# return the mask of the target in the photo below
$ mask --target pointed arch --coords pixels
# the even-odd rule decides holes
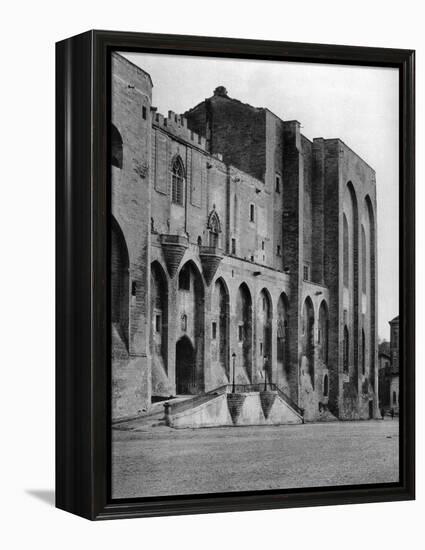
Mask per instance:
[[[349,268],[348,277],[348,285],[343,284],[347,290],[345,293],[347,315],[346,324],[350,335],[350,339],[348,363],[353,366],[353,381],[357,380],[359,372],[360,348],[359,350],[360,325],[361,321],[359,317],[360,305],[359,284],[361,284],[359,279],[360,257],[359,251],[360,245],[360,234],[359,227],[360,223],[358,202],[355,188],[352,182],[348,180],[345,191],[343,205],[343,210],[347,220],[348,230],[348,264]]]
[[[326,300],[322,300],[319,309],[318,337],[318,341],[320,354],[320,357],[327,366],[328,361],[329,335],[329,315],[328,306]]]
[[[177,312],[173,312],[173,315],[177,314],[178,325],[177,330],[177,338],[187,337],[192,343],[194,358],[194,373],[188,393],[198,393],[204,390],[204,360],[203,356],[204,344],[204,285],[202,275],[194,260],[189,260],[179,269],[178,277]],[[178,357],[176,354],[176,373],[179,368],[178,361]]]
[[[302,343],[303,355],[306,357],[308,366],[308,373],[310,376],[313,389],[315,385],[315,376],[314,353],[314,330],[315,320],[313,303],[309,295],[307,296],[304,302],[302,310]]]
[[[124,235],[116,219],[112,215],[111,222],[111,318],[112,323],[116,328],[122,340],[128,348],[129,340],[129,310],[130,306],[129,299],[129,269],[130,263],[128,250]]]
[[[184,164],[180,156],[181,155],[175,155],[172,160],[171,165],[171,172],[172,202],[176,204],[183,205],[184,203],[184,191],[185,173]]]
[[[168,337],[168,285],[165,271],[158,261],[154,261],[151,265],[151,351],[152,355],[160,360],[165,371],[168,371],[167,357]]]
[[[272,343],[272,318],[273,314],[272,307],[272,301],[270,293],[267,288],[263,288],[260,292],[259,296],[257,312],[257,321],[258,345],[259,364],[264,370],[269,382],[272,382],[272,366],[273,362]]]
[[[244,281],[238,288],[236,302],[236,320],[238,333],[237,338],[242,354],[242,364],[250,380],[252,380],[252,337],[253,333],[252,328],[252,301],[251,294],[247,285]]]
[[[282,373],[286,379],[290,369],[289,350],[290,350],[289,343],[289,301],[287,295],[282,291],[278,301],[276,313],[277,334],[276,345],[276,359],[278,367],[278,373]]]
[[[219,239],[221,231],[221,225],[219,217],[215,209],[213,209],[210,213],[208,217],[207,228],[209,232],[209,246],[214,247],[219,246]]]
[[[368,230],[366,237],[368,244],[367,257],[366,261],[367,269],[366,279],[367,283],[366,288],[366,292],[368,299],[369,309],[367,313],[369,324],[368,331],[366,333],[366,354],[369,359],[367,367],[369,367],[369,380],[373,389],[375,390],[375,383],[376,367],[375,363],[376,343],[376,324],[375,326],[376,313],[376,229],[375,225],[376,223],[373,205],[370,196],[366,195],[364,208],[367,220]]]
[[[212,303],[212,326],[211,330],[212,342],[212,354],[217,360],[228,376],[229,372],[229,293],[228,288],[223,278],[219,277],[215,282],[213,290]]]

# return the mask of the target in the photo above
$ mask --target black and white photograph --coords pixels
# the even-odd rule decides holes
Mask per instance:
[[[399,375],[404,366],[399,360],[399,72],[396,68],[113,51],[111,59],[110,166],[111,493],[112,499],[387,484],[400,482],[399,445],[400,400]]]

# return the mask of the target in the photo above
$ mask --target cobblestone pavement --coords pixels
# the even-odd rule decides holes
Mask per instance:
[[[287,426],[193,429],[176,430],[163,426],[134,421],[120,430],[113,430],[112,442],[113,454],[113,475],[112,483],[113,497],[118,498],[251,490],[259,490],[369,483],[398,482],[398,420],[386,419],[354,422],[341,422]]]

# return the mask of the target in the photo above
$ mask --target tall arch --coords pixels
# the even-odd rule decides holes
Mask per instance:
[[[345,214],[343,214],[343,283],[345,288],[349,288],[349,234],[348,223],[347,218]]]
[[[303,354],[307,361],[308,373],[311,379],[312,388],[314,388],[315,384],[314,346],[314,325],[315,321],[314,316],[314,309],[312,301],[310,297],[307,297],[304,302],[302,312],[302,344]]]
[[[329,336],[329,318],[328,307],[326,301],[322,300],[319,310],[318,337],[319,351],[321,360],[327,365],[328,363]]]
[[[251,294],[246,284],[247,283],[242,283],[238,289],[236,301],[236,321],[238,329],[238,341],[242,356],[242,364],[250,380],[252,380],[252,301]]]
[[[259,363],[261,367],[264,367],[265,375],[270,383],[272,380],[272,366],[273,362],[272,343],[272,303],[269,291],[263,287],[259,295],[257,313],[257,321],[258,343]]]
[[[285,293],[282,293],[279,298],[277,306],[277,330],[276,353],[276,358],[278,369],[278,373],[282,373],[286,380],[290,370],[289,326],[289,302]]]
[[[216,280],[213,288],[212,305],[212,325],[211,329],[212,343],[212,355],[224,370],[228,377],[229,373],[229,292],[224,281],[221,277]]]
[[[166,373],[168,369],[167,357],[168,337],[168,288],[166,275],[162,267],[156,260],[151,266],[151,353],[153,357],[161,363]]]
[[[368,194],[365,198],[365,211],[366,223],[368,227],[368,231],[366,237],[367,246],[366,269],[366,290],[368,309],[367,315],[368,323],[366,334],[366,355],[368,358],[367,365],[369,368],[369,381],[375,391],[375,378],[376,370],[375,359],[376,337],[376,269],[376,245],[375,222],[375,217],[372,202]]]
[[[129,300],[129,254],[124,235],[117,221],[112,216],[111,225],[111,317],[112,323],[128,349],[129,341],[129,309],[130,305]]]
[[[183,205],[185,197],[184,196],[184,188],[185,174],[184,165],[180,155],[175,155],[172,161],[171,166],[171,174],[172,202],[176,204]]]
[[[360,308],[359,297],[359,217],[357,196],[353,185],[350,180],[346,187],[343,202],[344,220],[346,218],[348,234],[348,242],[343,242],[344,250],[344,257],[348,262],[348,284],[344,283],[343,307],[347,312],[346,324],[352,339],[352,345],[349,346],[349,354],[348,363],[353,365],[352,379],[357,389],[358,370],[359,358],[359,312]]]
[[[111,124],[111,164],[117,168],[122,169],[123,163],[123,141],[120,133],[115,125]]]
[[[184,338],[190,341],[193,349],[193,360],[186,359],[190,356],[186,340],[182,349],[176,347],[176,388],[179,388],[180,393],[196,394],[204,390],[204,375],[203,371],[204,361],[203,353],[204,349],[204,286],[201,274],[195,263],[189,259],[180,269],[178,276],[177,315],[177,340]],[[185,361],[190,361],[181,366],[178,361]],[[177,354],[183,350],[186,354]]]

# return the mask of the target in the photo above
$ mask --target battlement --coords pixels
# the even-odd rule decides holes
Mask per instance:
[[[168,111],[168,116],[166,117],[160,113],[156,112],[156,108],[152,108],[153,114],[152,116],[153,124],[163,129],[173,135],[188,142],[188,143],[206,151],[206,138],[192,131],[188,127],[188,123],[187,118],[172,111]]]

